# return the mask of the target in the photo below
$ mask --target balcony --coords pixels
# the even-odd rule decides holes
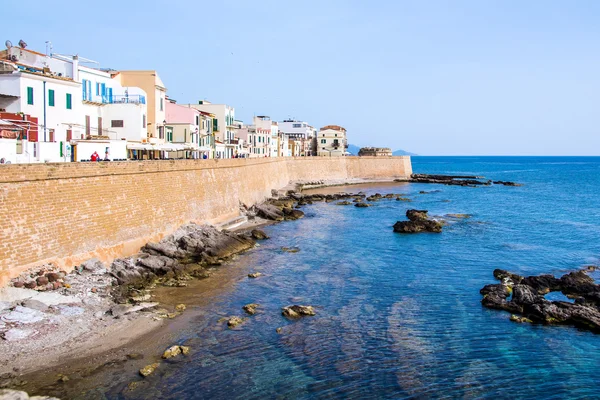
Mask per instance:
[[[144,95],[100,95],[94,96],[90,94],[92,93],[83,92],[82,96],[82,100],[87,102],[103,104],[146,104],[146,99]]]

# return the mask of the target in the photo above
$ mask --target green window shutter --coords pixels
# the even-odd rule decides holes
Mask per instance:
[[[213,129],[214,131],[218,131],[218,121],[215,117],[215,119],[213,119]]]
[[[31,87],[27,87],[27,103],[28,105],[32,105],[34,104],[33,95],[33,88]]]
[[[67,93],[66,96],[66,109],[72,109],[72,95],[69,93]]]
[[[63,143],[61,140],[60,145],[60,157],[63,157]]]
[[[55,99],[54,97],[55,91],[51,89],[49,89],[48,92],[48,105],[51,106],[55,106]]]

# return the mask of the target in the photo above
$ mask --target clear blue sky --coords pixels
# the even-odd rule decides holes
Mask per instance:
[[[31,48],[44,52],[46,39],[52,41],[56,53],[81,55],[101,62],[101,66],[117,69],[156,69],[167,86],[169,96],[182,103],[206,99],[235,106],[237,118],[249,123],[253,115],[269,115],[277,121],[288,117],[305,120],[317,127],[335,123],[347,127],[350,143],[399,148],[425,155],[479,154],[484,155],[600,155],[600,0],[511,0],[383,1],[323,0],[294,1],[270,0],[165,1],[111,0],[89,2],[29,0],[3,2],[0,39],[25,40]]]

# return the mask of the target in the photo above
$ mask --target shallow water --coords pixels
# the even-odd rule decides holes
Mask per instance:
[[[225,267],[240,272],[231,289],[219,294],[176,335],[177,342],[193,347],[191,356],[164,364],[134,390],[126,389],[127,382],[141,380],[134,373],[95,380],[105,385],[95,390],[108,398],[132,399],[161,398],[261,399],[268,398],[468,398],[496,397],[597,398],[597,367],[600,362],[600,336],[573,328],[511,323],[507,313],[481,308],[479,288],[493,282],[492,269],[501,268],[524,275],[546,273],[558,275],[597,262],[600,255],[600,158],[453,157],[413,157],[414,172],[485,175],[489,179],[519,181],[524,187],[495,186],[471,188],[421,184],[406,184],[340,188],[336,190],[407,194],[412,203],[384,199],[367,208],[320,203],[305,207],[306,218],[264,228],[272,238]],[[441,234],[400,235],[392,233],[392,225],[403,218],[407,208],[428,209],[431,215],[470,214],[470,219],[453,218]],[[259,313],[249,317],[239,329],[229,330],[218,320],[227,315],[243,315],[243,304],[260,303]],[[318,315],[290,322],[280,315],[282,305],[307,304],[315,306]],[[260,271],[265,275],[257,279],[245,279],[247,271]],[[282,252],[281,246],[301,248],[298,253]],[[80,398],[92,398],[90,390]]]

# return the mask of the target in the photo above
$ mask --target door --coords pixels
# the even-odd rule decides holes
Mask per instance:
[[[77,159],[77,145],[72,145],[71,150],[71,162],[75,162]]]
[[[98,135],[102,135],[103,131],[102,126],[102,117],[98,117]]]
[[[72,140],[72,130],[67,130],[66,133],[66,141],[69,142]]]
[[[49,140],[50,142],[54,142],[55,140],[54,129],[49,129]]]

